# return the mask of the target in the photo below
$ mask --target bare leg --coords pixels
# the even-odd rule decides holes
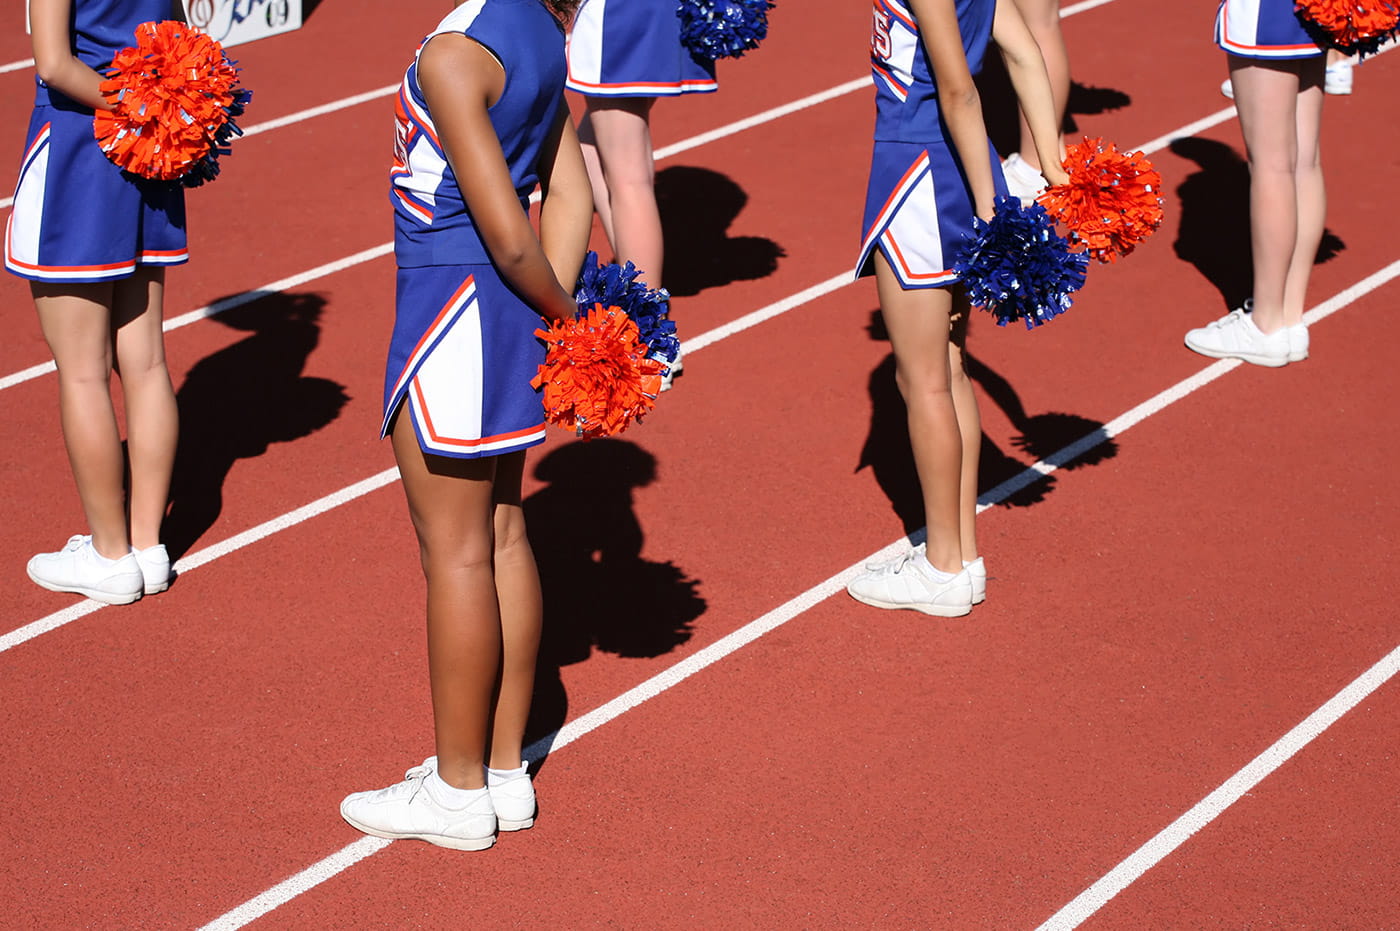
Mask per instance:
[[[65,284],[33,282],[31,288],[43,334],[53,354],[58,370],[61,422],[69,460],[96,551],[107,559],[125,557],[130,548],[125,510],[124,465],[120,437],[110,391],[112,364],[111,306],[113,290],[112,284]]]
[[[881,309],[896,359],[896,380],[906,403],[911,444],[922,492],[927,525],[927,559],[936,569],[955,574],[962,570],[961,496],[963,461],[963,438],[951,385],[949,335],[952,298],[946,289],[904,290],[880,251],[875,252],[875,265]]]
[[[1326,208],[1326,194],[1320,154],[1320,135],[1324,94],[1323,90],[1324,70],[1304,70],[1297,102],[1296,118],[1297,136],[1297,156],[1295,177],[1297,197],[1297,236],[1294,250],[1290,260],[1284,294],[1284,325],[1291,326],[1300,323],[1306,307],[1306,289],[1324,231]]]
[[[521,501],[521,487],[526,453],[522,451],[497,458],[494,504],[494,559],[495,581],[502,633],[502,660],[499,690],[495,701],[489,759],[489,765],[496,769],[516,769],[522,764],[522,743],[534,688],[535,668],[542,628],[542,599],[538,571],[526,531]]]
[[[420,550],[427,587],[427,640],[439,776],[448,784],[465,790],[484,787],[484,759],[501,658],[502,635],[492,563],[494,459],[457,459],[426,455],[420,449],[408,414],[402,411],[393,429],[392,440]]]
[[[1316,133],[1320,120],[1323,58],[1268,61],[1229,56],[1230,73],[1251,170],[1250,209],[1253,274],[1254,324],[1266,334],[1296,322],[1301,315],[1302,297],[1321,234],[1322,213],[1326,206],[1317,162]],[[1308,180],[1300,180],[1300,136],[1304,131],[1311,134],[1313,166],[1304,173]],[[1289,290],[1296,305],[1296,317],[1287,306]],[[1304,207],[1299,202],[1304,190],[1309,203]]]
[[[141,550],[159,544],[159,530],[166,510],[178,434],[178,409],[164,355],[162,317],[164,269],[144,267],[115,286],[113,311],[117,369],[121,378],[126,415],[130,469],[130,491],[129,504],[131,544]]]
[[[961,560],[970,563],[979,556],[975,525],[977,506],[981,437],[980,415],[971,380],[966,373],[964,352],[971,310],[964,291],[960,288],[952,291],[953,311],[948,350],[951,392],[962,444],[959,499],[959,519]]]
[[[589,98],[587,102],[586,131],[581,130],[586,164],[590,164],[590,178],[593,183],[595,204],[618,261],[631,261],[642,273],[642,278],[655,287],[662,282],[663,250],[662,228],[655,196],[653,150],[648,118],[655,98]]]
[[[1060,5],[1058,0],[1014,0],[1037,43],[1044,59],[1051,86],[1057,126],[1063,126],[1071,83],[1069,62],[1060,22]],[[1020,117],[1020,133],[1019,152],[1022,160],[1039,172],[1041,168],[1039,157],[1027,122],[1023,113]]]

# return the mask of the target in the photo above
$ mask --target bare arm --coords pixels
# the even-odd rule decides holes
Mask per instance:
[[[591,231],[593,210],[592,192],[576,133],[566,104],[561,100],[555,127],[541,155],[540,172],[543,199],[540,217],[540,237],[543,249],[561,285],[569,292],[574,288]]]
[[[30,0],[30,15],[33,47],[37,76],[48,86],[77,102],[95,109],[112,110],[111,106],[101,94],[100,85],[104,78],[73,55],[70,28],[72,0]]]
[[[432,38],[420,53],[417,74],[443,147],[477,229],[494,263],[507,282],[543,317],[563,320],[573,316],[577,307],[571,296],[563,289],[517,197],[499,141],[487,112],[504,87],[504,72],[499,62],[481,45],[463,35],[445,34]]]
[[[1049,78],[1040,49],[1013,0],[997,0],[993,32],[993,38],[1001,52],[1010,79],[1030,129],[1043,175],[1052,187],[1065,183],[1068,177],[1062,167],[1064,157]]]
[[[995,193],[986,131],[979,94],[967,63],[953,0],[911,0],[910,5],[913,9],[934,74],[940,108],[955,150],[968,180],[976,213],[984,219],[991,218]]]

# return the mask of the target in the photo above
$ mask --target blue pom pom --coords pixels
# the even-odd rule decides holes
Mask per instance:
[[[207,154],[198,161],[192,164],[186,174],[178,180],[185,187],[197,187],[216,178],[220,171],[219,156],[231,154],[230,144],[233,138],[243,135],[243,131],[236,125],[235,120],[243,115],[252,95],[252,91],[236,87],[233,91],[233,100],[229,106],[224,108],[228,114],[228,118],[215,134],[214,142]]]
[[[1070,252],[1069,241],[1058,235],[1045,208],[1037,203],[1025,208],[1018,198],[1004,195],[996,199],[992,221],[974,220],[976,238],[968,237],[952,266],[961,278],[972,304],[991,310],[1002,327],[1012,320],[1024,320],[1028,329],[1044,323],[1068,309],[1072,303],[1070,294],[1084,285],[1089,257],[1085,252]]]
[[[590,250],[585,257],[575,295],[581,316],[595,304],[620,307],[637,326],[641,341],[649,347],[648,357],[660,359],[669,364],[675,361],[679,352],[675,323],[668,318],[670,294],[664,289],[652,289],[638,279],[639,271],[629,260],[623,267],[614,263],[600,264],[596,253]]]
[[[741,57],[745,51],[756,48],[767,35],[767,13],[775,4],[769,0],[680,0],[677,11],[680,21],[682,42],[696,57],[713,60],[729,57]]]

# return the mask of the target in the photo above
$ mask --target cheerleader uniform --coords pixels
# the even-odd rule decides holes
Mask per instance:
[[[657,97],[718,90],[713,60],[693,55],[681,42],[676,0],[584,0],[574,20],[568,47],[568,88],[588,96],[613,97]]]
[[[126,173],[106,158],[94,136],[93,110],[36,80],[36,95],[5,239],[5,266],[22,278],[44,281],[99,282],[128,278],[139,265],[172,265],[187,262],[183,189],[178,182],[145,179]],[[170,0],[75,0],[72,13],[73,52],[80,61],[100,72],[109,67],[117,51],[135,45],[135,28],[142,23],[170,19]]]
[[[964,238],[972,235],[976,211],[965,174],[940,113],[932,69],[913,13],[897,0],[875,0],[871,55],[876,91],[876,123],[857,277],[874,274],[874,250],[879,248],[905,289],[944,287],[955,284],[959,276],[948,267]],[[957,16],[968,65],[973,75],[980,71],[991,34],[995,0],[956,0]],[[989,139],[987,153],[997,195],[1008,193],[999,161]]]
[[[386,371],[381,437],[387,434],[400,406],[410,416],[421,448],[429,454],[464,458],[500,455],[542,443],[546,434],[541,394],[529,385],[545,355],[544,345],[533,335],[542,318],[501,279],[477,231],[441,145],[418,80],[416,55],[397,94],[395,156],[390,175],[397,265],[396,314]],[[469,0],[451,12],[428,37],[459,32],[478,42],[502,63],[507,78],[500,99],[489,109],[523,211],[536,184],[539,155],[560,110],[565,75],[563,31],[541,0]]]
[[[1215,30],[1216,43],[1226,52],[1242,57],[1264,59],[1294,59],[1315,57],[1325,53],[1305,27],[1301,18],[1295,11],[1294,0],[1222,0],[1217,15]]]

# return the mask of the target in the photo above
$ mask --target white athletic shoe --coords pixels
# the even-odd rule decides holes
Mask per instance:
[[[526,765],[522,765],[519,769],[506,772],[487,769],[487,787],[496,816],[499,831],[515,831],[527,829],[533,825],[537,811],[536,798]]]
[[[50,591],[76,593],[107,604],[119,605],[132,603],[141,597],[144,583],[136,558],[130,553],[115,560],[105,560],[93,548],[90,535],[73,535],[59,552],[36,554],[27,564],[27,573],[35,583]]]
[[[1212,358],[1233,358],[1267,367],[1280,367],[1290,362],[1289,337],[1286,327],[1268,335],[1260,331],[1244,308],[1239,308],[1203,327],[1188,331],[1185,337],[1186,346],[1196,352]]]
[[[1221,83],[1220,90],[1223,96],[1230,99],[1234,99],[1234,95],[1232,82],[1231,78],[1227,78]]]
[[[972,561],[964,563],[964,567],[969,576],[972,588],[972,605],[982,604],[986,599],[987,572],[982,556]]]
[[[858,601],[872,606],[890,609],[909,609],[936,616],[956,617],[968,614],[972,606],[972,586],[969,571],[963,570],[945,582],[936,581],[922,553],[913,550],[893,562],[855,577],[847,586],[848,593]]]
[[[346,797],[339,806],[342,817],[352,826],[370,835],[391,839],[419,839],[443,847],[460,850],[479,850],[489,848],[494,843],[497,822],[488,790],[484,788],[475,791],[470,802],[461,809],[450,808],[435,800],[424,781],[435,769],[436,757],[431,757],[407,771],[403,782],[379,790],[355,793]]]
[[[662,376],[661,386],[660,390],[664,392],[672,388],[675,376],[682,373],[684,369],[683,357],[682,351],[678,346],[675,360],[671,362]]]
[[[143,549],[132,548],[132,552],[136,559],[143,577],[145,595],[151,595],[163,592],[169,588],[172,579],[171,564],[166,548],[162,543]]]
[[[1329,95],[1350,95],[1353,91],[1353,71],[1355,63],[1352,59],[1343,59],[1326,67],[1325,71],[1324,92]]]
[[[1301,323],[1286,328],[1288,351],[1288,359],[1289,363],[1302,361],[1308,358],[1310,340],[1307,324]]]
[[[1020,199],[1025,207],[1034,203],[1039,194],[1048,187],[1048,182],[1039,172],[1024,161],[1018,153],[1012,153],[1001,164],[1009,192]]]

